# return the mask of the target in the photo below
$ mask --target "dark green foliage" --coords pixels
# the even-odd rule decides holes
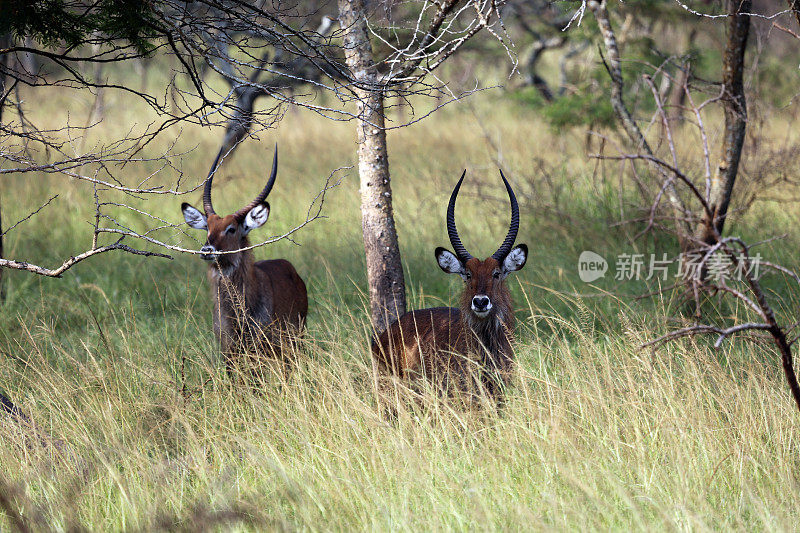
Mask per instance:
[[[560,129],[567,127],[581,125],[596,127],[600,126],[611,128],[615,126],[615,115],[609,99],[606,94],[592,94],[592,92],[583,92],[565,96],[556,100],[549,106],[543,109],[543,113],[553,128]]]
[[[521,103],[536,109],[540,109],[544,117],[553,129],[557,130],[577,126],[604,127],[615,128],[615,116],[607,94],[603,90],[597,94],[588,87],[584,91],[559,97],[548,103],[534,87],[527,87],[512,93],[513,98]]]
[[[780,58],[770,57],[760,59],[759,69],[754,74],[755,81],[753,90],[758,92],[758,96],[766,102],[773,106],[780,107],[788,105],[794,97],[796,93],[796,86],[798,78],[796,69],[788,69],[785,63]]]
[[[28,37],[45,46],[63,45],[72,48],[90,42],[124,40],[140,54],[147,54],[154,48],[150,41],[158,34],[154,29],[154,17],[153,6],[151,2],[137,0],[100,0],[96,2],[53,0],[5,0],[0,3],[0,34],[9,34],[18,38]]]

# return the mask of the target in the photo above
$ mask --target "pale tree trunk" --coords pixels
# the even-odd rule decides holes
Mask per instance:
[[[685,88],[689,79],[689,74],[690,64],[688,60],[682,62],[681,67],[678,72],[676,72],[669,98],[669,123],[672,124],[682,121],[684,109],[683,110],[686,94]],[[694,44],[697,32],[696,28],[692,28],[688,33],[684,50],[684,54],[689,54]]]
[[[87,123],[87,128],[92,125],[95,121],[102,120],[104,116],[105,107],[104,90],[103,88],[97,88],[96,90],[95,99]],[[102,84],[102,81],[104,62],[96,62],[94,66],[94,71],[93,75],[95,83]],[[101,46],[96,44],[92,46],[92,54],[99,54],[101,50]]]
[[[653,152],[648,143],[625,104],[623,90],[624,86],[618,44],[610,20],[605,0],[589,0],[588,6],[597,21],[607,54],[606,65],[612,82],[610,99],[616,115],[632,144],[647,155],[653,157]],[[691,233],[691,226],[686,222],[687,216],[687,211],[673,184],[669,184],[664,192],[673,210],[682,249],[687,249],[686,239],[682,235]],[[651,164],[654,173],[666,178],[662,169],[655,164]]]
[[[357,129],[363,241],[365,249],[372,324],[378,334],[405,312],[405,286],[397,235],[393,215],[392,200],[384,119],[384,100],[381,87],[377,84],[377,74],[366,19],[366,10],[363,0],[339,0],[339,21],[344,33],[344,44],[346,63],[358,86],[354,88],[359,110]]]
[[[723,93],[722,100],[724,108],[725,126],[720,162],[711,183],[709,201],[712,217],[705,215],[697,231],[697,238],[712,245],[722,233],[738,169],[745,136],[747,117],[746,103],[743,84],[744,62],[750,25],[750,14],[752,7],[752,0],[727,0],[727,10],[730,15],[727,19],[727,41],[723,59]]]
[[[3,284],[3,269],[4,268],[0,267],[0,303],[3,303],[5,299],[5,288]],[[4,259],[3,240],[2,215],[0,214],[0,259]],[[1,213],[2,202],[1,204],[2,197],[0,197],[0,213]]]
[[[6,105],[7,91],[8,91],[5,73],[8,67],[9,61],[9,54],[2,54],[0,57],[0,125],[2,124],[3,116],[3,109]],[[3,283],[3,268],[0,266],[0,304],[5,300],[5,289]],[[0,259],[4,259],[3,242],[2,216],[0,211]],[[0,36],[0,47],[5,48],[10,47],[10,35]],[[1,202],[2,198],[0,196],[0,209],[2,204]]]
[[[787,0],[790,7],[798,23],[799,26],[800,24],[800,0]]]

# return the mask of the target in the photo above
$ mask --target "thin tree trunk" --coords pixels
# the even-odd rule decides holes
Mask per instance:
[[[102,120],[104,117],[105,105],[104,92],[105,92],[103,88],[97,88],[94,102],[90,114],[87,127],[92,125],[96,121]],[[103,70],[105,63],[101,62],[96,62],[94,66],[94,72],[93,74],[95,83],[102,84]],[[93,45],[92,50],[93,54],[100,54],[101,47],[98,45]]]
[[[624,86],[619,51],[616,38],[612,27],[606,5],[606,1],[590,0],[588,5],[598,24],[608,56],[606,65],[612,82],[610,99],[616,115],[633,145],[649,156],[654,156],[651,148],[625,104],[623,90]],[[678,233],[681,240],[681,248],[686,250],[687,244],[683,236],[682,228],[690,236],[691,228],[686,221],[687,217],[687,211],[673,184],[666,186],[666,196],[672,207],[676,224],[680,226]],[[663,179],[667,179],[662,169],[655,165],[651,165],[652,170]]]
[[[404,278],[398,241],[393,215],[392,199],[384,118],[384,100],[382,89],[377,82],[377,74],[366,21],[366,9],[363,0],[339,0],[339,21],[344,33],[344,46],[347,65],[357,84],[354,91],[358,100],[358,115],[357,131],[363,238],[366,257],[372,324],[378,334],[406,311]]]
[[[546,80],[539,75],[537,71],[537,65],[544,51],[554,48],[563,46],[567,39],[560,36],[553,38],[546,39],[541,37],[533,46],[526,62],[526,73],[524,77],[526,85],[535,87],[547,102],[552,102],[554,99],[554,95]]]
[[[682,62],[681,67],[675,75],[672,88],[669,97],[669,123],[673,124],[682,120],[684,111],[683,107],[686,95],[685,87],[689,79],[690,73],[689,74],[690,64],[688,59]],[[694,44],[697,32],[696,28],[692,28],[688,33],[683,54],[689,54]]]
[[[800,24],[800,0],[787,0],[790,7],[798,23],[799,26]]]
[[[5,287],[3,283],[3,269],[4,268],[0,267],[0,303],[3,303],[5,300]],[[0,259],[4,259],[3,240],[2,216],[0,213]],[[2,197],[0,197],[0,212],[1,214],[2,202]]]
[[[6,76],[9,60],[9,54],[2,54],[0,57],[0,124],[2,124],[3,114],[3,109],[6,104],[7,90]],[[3,268],[0,266],[0,303],[3,303],[5,299],[5,288],[3,282]],[[4,259],[3,242],[2,216],[0,211],[0,259]],[[10,43],[10,35],[4,35],[0,37],[0,47],[7,48]],[[2,205],[2,199],[0,196],[0,209]]]
[[[722,100],[724,108],[725,126],[720,162],[711,184],[709,203],[713,218],[705,215],[697,231],[697,237],[706,243],[716,243],[716,236],[722,234],[734,184],[736,178],[745,136],[747,113],[743,81],[744,63],[750,24],[750,12],[752,8],[752,0],[727,0],[727,10],[730,15],[727,19],[727,41],[723,59],[723,93]]]

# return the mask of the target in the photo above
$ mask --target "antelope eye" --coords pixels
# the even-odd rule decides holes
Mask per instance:
[[[231,235],[235,233],[236,229],[234,226],[231,225],[226,228],[226,234]]]
[[[465,278],[468,280],[471,279],[472,275],[471,272],[467,271],[465,274]]]
[[[493,275],[493,278],[498,279],[499,279],[501,274],[499,270],[495,270],[492,275]]]

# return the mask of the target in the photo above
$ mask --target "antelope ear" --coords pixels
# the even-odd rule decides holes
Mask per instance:
[[[445,272],[451,274],[458,274],[463,277],[467,274],[463,263],[453,253],[446,249],[438,246],[435,251],[435,255],[440,268]]]
[[[527,246],[524,243],[519,245],[515,246],[503,260],[502,269],[504,276],[509,274],[511,272],[517,271],[523,268],[527,260],[528,250]]]
[[[253,229],[260,227],[265,224],[269,216],[270,210],[269,202],[264,202],[251,209],[246,215],[242,226],[244,234],[246,234]]]
[[[186,223],[192,228],[201,230],[203,229],[207,229],[207,221],[205,215],[188,203],[183,203],[181,207]]]

